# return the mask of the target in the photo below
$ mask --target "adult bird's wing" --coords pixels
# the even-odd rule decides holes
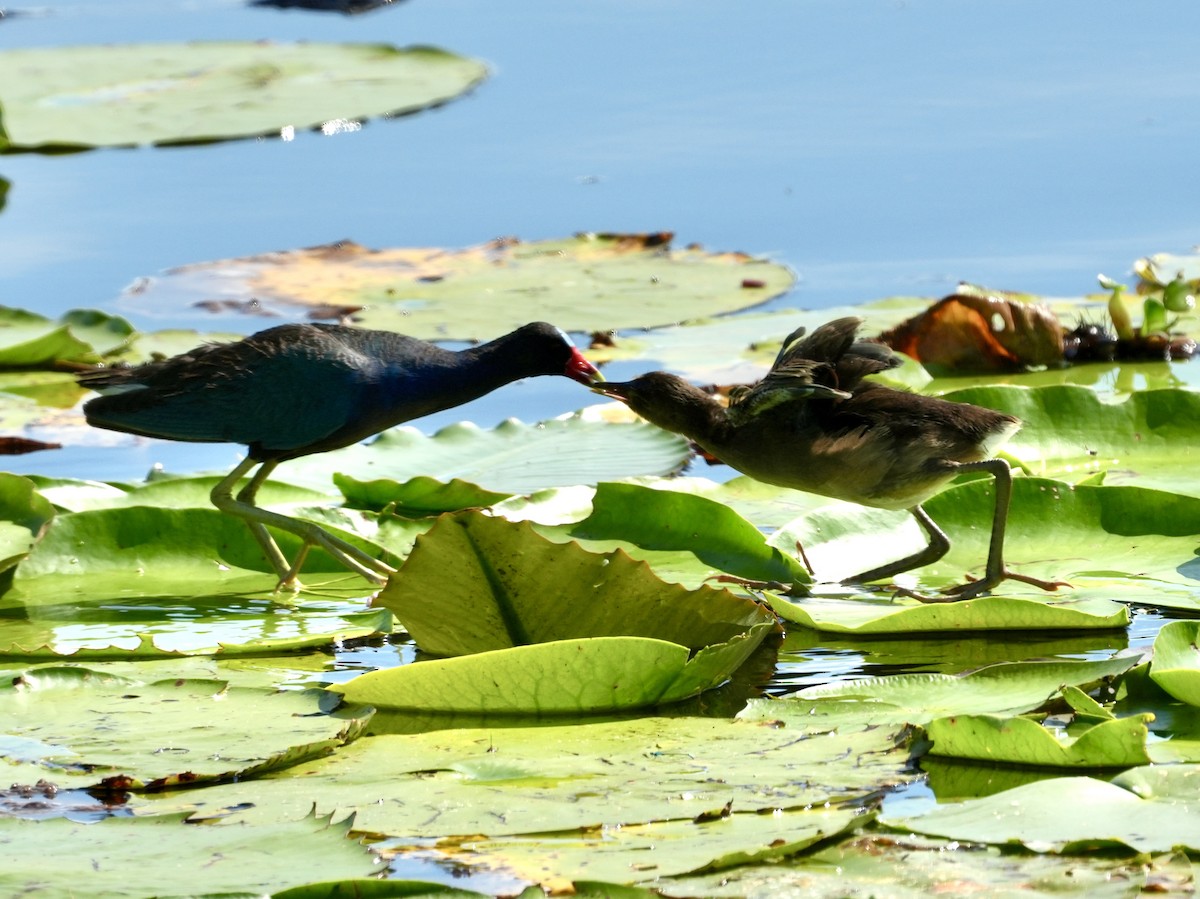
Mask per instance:
[[[95,426],[153,437],[194,442],[230,442],[276,450],[291,450],[313,444],[343,427],[354,410],[353,389],[363,378],[362,364],[340,346],[332,350],[318,333],[300,332],[300,340],[291,329],[305,326],[283,326],[237,343],[208,345],[177,357],[132,368],[89,373],[80,382],[103,393],[84,405],[85,416]]]

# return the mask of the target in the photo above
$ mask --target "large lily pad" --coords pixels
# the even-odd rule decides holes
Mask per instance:
[[[853,801],[916,777],[905,765],[908,754],[899,727],[845,728],[829,732],[800,723],[762,724],[690,717],[642,717],[629,720],[534,726],[531,720],[498,726],[367,737],[304,767],[303,790],[287,772],[245,783],[221,785],[171,798],[191,804],[204,817],[224,816],[229,823],[301,818],[315,806],[318,813],[355,814],[355,828],[363,832],[414,838],[546,834],[657,821],[685,821],[719,809],[728,801],[739,812],[766,812]]]
[[[357,602],[308,602],[284,609],[266,595],[259,600],[219,595],[206,603],[166,597],[138,603],[129,599],[104,602],[57,603],[30,608],[15,608],[0,618],[0,659],[140,659],[252,655],[329,646],[340,641],[390,634],[394,624],[387,610],[362,610]]]
[[[1087,777],[1072,777],[1047,780],[1019,787],[990,796],[937,807],[918,814],[883,814],[881,821],[891,827],[963,841],[1000,844],[1017,843],[1035,851],[1065,851],[1125,847],[1140,852],[1161,852],[1184,846],[1194,852],[1200,845],[1200,805],[1142,798],[1121,787]]]
[[[563,639],[373,671],[331,688],[349,701],[393,709],[457,714],[498,715],[533,714],[582,714],[651,707],[676,702],[697,694],[723,681],[759,643],[771,624],[762,623],[727,645],[704,649],[691,659],[687,648],[674,642],[638,637],[598,637]]]
[[[5,111],[0,146],[27,148],[83,147],[192,142],[268,134],[324,125],[334,129],[366,117],[414,111],[452,99],[482,80],[487,73],[484,64],[429,47],[401,49],[379,44],[350,44],[243,42],[198,42],[181,44],[104,45],[7,50],[0,58],[0,103]]]
[[[474,511],[442,516],[432,530],[418,538],[410,556],[375,601],[394,612],[424,651],[437,655],[454,656],[555,640],[605,636],[639,636],[678,643],[694,651],[729,640],[753,626],[774,621],[757,603],[711,587],[689,590],[657,581],[644,564],[634,562],[622,553],[594,554],[570,544],[555,544],[539,536],[527,522],[515,523]]]
[[[375,602],[392,610],[423,650],[436,655],[472,657],[369,672],[339,687],[350,700],[398,708],[485,712],[591,712],[677,701],[720,683],[747,658],[774,626],[774,619],[754,602],[706,586],[694,591],[659,581],[648,569],[619,551],[600,556],[572,544],[556,544],[538,536],[530,525],[470,512],[443,516],[431,531],[418,538],[411,554]]]
[[[952,892],[959,895],[1019,897],[1023,899],[1131,899],[1136,896],[1157,893],[1188,895],[1193,883],[1192,864],[1185,853],[1112,857],[1104,854],[1062,856],[1029,854],[989,846],[949,844],[944,840],[908,834],[899,842],[892,833],[867,832],[818,848],[788,864],[749,865],[705,875],[672,879],[661,888],[667,896],[704,896],[713,899],[778,896],[802,896],[806,899],[845,899],[849,895],[911,899],[923,899]]]
[[[82,891],[112,897],[223,895],[260,895],[310,881],[367,876],[377,872],[377,862],[363,845],[346,837],[351,821],[314,817],[235,828],[189,826],[183,813],[149,818],[115,817],[93,825],[66,821],[0,821],[0,844],[5,848],[4,865],[0,867],[0,891],[8,895],[72,895]],[[48,865],[48,846],[78,846]],[[180,876],[181,859],[186,859],[187,876]]]
[[[399,486],[415,477],[429,477],[442,481],[465,480],[493,492],[528,493],[551,487],[588,484],[634,476],[667,474],[680,469],[691,454],[687,440],[646,424],[613,425],[575,415],[531,425],[511,419],[488,431],[466,422],[445,427],[429,438],[410,426],[387,430],[370,444],[353,446],[331,453],[290,462],[280,472],[287,481],[323,488],[329,484],[329,471],[339,472],[333,478],[351,505],[376,506],[399,500],[410,489]]]
[[[743,864],[781,860],[862,826],[868,817],[854,808],[814,808],[764,815],[738,813],[703,817],[699,820],[659,822],[624,826],[599,833],[531,836],[520,840],[471,840],[464,847],[492,866],[498,865],[538,884],[542,890],[563,890],[581,873],[617,883],[630,881],[662,884],[661,878],[733,869]],[[642,865],[630,863],[641,854],[653,859]]]
[[[1081,386],[1059,385],[1025,389],[1008,386],[970,388],[943,395],[946,399],[979,405],[1016,415],[1023,420],[1023,427],[1004,449],[1036,474],[1077,480],[1096,472],[1106,472],[1105,485],[1129,483],[1187,493],[1200,493],[1200,479],[1196,478],[1191,451],[1200,439],[1200,393],[1183,389],[1140,390],[1116,402],[1103,400],[1095,391]]]
[[[61,514],[19,567],[13,578],[14,588],[0,598],[0,608],[26,608],[83,602],[96,603],[115,598],[134,599],[141,597],[269,596],[277,579],[243,522],[212,509],[130,506]],[[313,586],[340,584],[365,596],[366,581],[351,575],[324,553],[313,549],[305,569]],[[375,553],[382,553],[381,547],[349,531],[356,523],[368,528],[374,524],[362,515],[339,509],[340,535]],[[280,547],[290,559],[300,548],[300,539],[286,533],[277,535]]]
[[[95,787],[111,783],[113,790],[138,789],[152,790],[247,778],[327,754],[335,748],[359,737],[371,714],[329,716],[330,704],[322,691],[279,691],[233,687],[222,681],[173,680],[145,683],[76,667],[42,668],[13,677],[0,694],[1,757],[40,764],[50,780],[59,766],[93,771]]]
[[[1200,563],[1195,556],[1200,525],[1200,499],[1141,487],[1076,485],[1038,478],[1016,478],[1007,529],[1005,560],[1017,571],[1039,577],[1070,582],[1077,589],[1048,593],[1013,581],[1002,583],[995,593],[1053,605],[1109,597],[1127,602],[1190,609],[1200,608]],[[833,580],[918,549],[926,539],[909,515],[837,504],[802,518],[773,535],[771,541],[781,547],[801,542],[819,578]],[[965,572],[980,572],[987,555],[987,542],[995,503],[991,479],[982,479],[945,490],[924,504],[927,512],[946,531],[953,545],[949,553],[936,564],[901,577],[905,584],[932,592],[963,579]],[[969,615],[972,602],[949,604],[945,615]]]
[[[167,308],[182,308],[212,295],[256,300],[268,308],[275,305],[365,308],[354,316],[364,326],[396,331],[428,339],[490,339],[530,321],[544,318],[568,330],[590,331],[658,326],[689,318],[737,310],[763,303],[791,288],[794,278],[786,267],[738,253],[707,252],[699,248],[669,249],[669,235],[580,235],[572,238],[524,243],[509,239],[456,250],[437,248],[371,249],[348,243],[191,265],[169,271],[121,300],[122,306],[159,315]]]

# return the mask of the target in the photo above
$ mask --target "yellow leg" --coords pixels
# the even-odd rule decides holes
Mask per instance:
[[[315,545],[321,547],[346,568],[374,583],[383,584],[395,569],[358,548],[326,532],[317,525],[263,509],[253,503],[259,488],[276,466],[277,462],[265,462],[235,499],[232,491],[240,479],[259,462],[248,457],[215,486],[210,496],[212,503],[220,510],[245,520],[280,579],[279,588],[299,589],[296,576],[310,548]],[[266,527],[273,527],[299,536],[304,544],[295,562],[289,565]]]

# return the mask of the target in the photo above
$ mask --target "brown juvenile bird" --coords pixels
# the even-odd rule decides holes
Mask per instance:
[[[758,384],[734,393],[728,409],[703,391],[669,372],[650,372],[631,381],[595,385],[593,389],[626,402],[633,411],[661,428],[685,435],[709,453],[742,472],[764,482],[879,508],[910,510],[930,539],[927,547],[918,553],[846,579],[843,583],[866,583],[936,562],[950,549],[950,541],[920,505],[961,473],[983,471],[995,477],[996,501],[985,577],[944,591],[945,597],[917,597],[927,601],[951,601],[977,597],[1009,577],[1050,591],[1065,585],[1010,572],[1003,562],[1003,542],[1012,486],[1010,466],[991,456],[1021,425],[1015,417],[979,407],[911,393],[863,380],[865,376],[895,367],[900,361],[885,346],[854,340],[862,319],[847,317],[827,323],[805,338],[803,327],[788,337],[769,373]]]

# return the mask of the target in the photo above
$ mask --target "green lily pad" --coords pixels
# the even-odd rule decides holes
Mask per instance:
[[[428,46],[401,49],[379,44],[278,43],[264,42],[195,42],[178,44],[101,45],[8,50],[0,60],[0,103],[5,111],[0,146],[27,149],[199,142],[277,133],[312,127],[351,127],[355,119],[416,111],[451,100],[484,79],[485,65]]]
[[[1155,637],[1153,658],[1150,667],[1150,677],[1156,684],[1173,697],[1194,706],[1200,706],[1200,630],[1200,622],[1188,620],[1167,622]]]
[[[39,493],[30,479],[16,475],[0,472],[0,572],[8,570],[25,557],[40,538],[54,516],[55,512],[49,501]]]
[[[525,243],[508,239],[456,250],[440,248],[369,249],[350,242],[229,260],[194,264],[164,273],[144,290],[122,298],[121,305],[141,311],[185,307],[208,296],[255,299],[269,309],[275,304],[296,305],[362,307],[354,319],[364,326],[435,340],[478,340],[494,338],[532,320],[544,319],[572,332],[660,326],[684,319],[733,311],[766,302],[791,288],[795,278],[786,267],[739,253],[707,252],[693,245],[680,251],[669,248],[669,235],[582,234],[572,238]]]
[[[1191,449],[1200,438],[1200,392],[1182,389],[1140,390],[1116,402],[1103,400],[1094,390],[1079,386],[1063,385],[1031,388],[1005,386],[972,388],[945,394],[946,399],[983,406],[1021,417],[1024,426],[1005,447],[1006,453],[1016,458],[1034,474],[1076,480],[1093,473],[1105,471],[1105,485],[1129,483],[1187,493],[1200,493],[1200,482],[1193,477]]]
[[[198,827],[187,823],[183,814],[147,818],[115,817],[90,825],[60,819],[47,821],[0,820],[0,843],[5,849],[5,862],[0,871],[0,890],[8,895],[77,895],[85,883],[89,894],[115,897],[222,895],[226,896],[261,895],[310,881],[367,876],[378,871],[378,863],[362,844],[347,838],[351,821],[334,822],[314,816],[287,822],[268,822],[250,827]],[[47,846],[87,846],[85,851],[66,853],[52,864],[47,864]],[[187,859],[187,876],[181,876],[180,859]],[[129,864],[131,856],[136,854],[137,864]]]
[[[209,602],[190,602],[173,598],[143,601],[60,603],[21,610],[19,617],[0,616],[0,659],[126,659],[183,658],[199,656],[232,656],[270,652],[290,652],[313,647],[327,647],[340,641],[392,633],[392,617],[386,609],[363,610],[348,602],[305,602],[282,610],[264,590],[262,599],[248,600],[238,597],[219,597]]]
[[[1070,582],[1075,588],[1048,593],[1010,580],[995,590],[1002,597],[1017,597],[1052,607],[1106,597],[1126,602],[1185,609],[1200,609],[1200,569],[1195,535],[1200,534],[1200,498],[1131,486],[1074,485],[1033,477],[1015,479],[1004,556],[1013,570],[1039,577]],[[802,543],[818,577],[832,581],[913,551],[926,544],[925,537],[909,515],[833,503],[772,535],[771,542],[780,547]],[[898,578],[905,584],[929,593],[961,580],[967,572],[982,573],[994,506],[991,479],[985,478],[950,488],[929,500],[923,508],[948,534],[953,548],[940,562]],[[971,602],[946,604],[944,630],[957,614],[975,618]],[[896,603],[897,613],[906,610],[905,604]],[[785,606],[780,614],[792,614]]]
[[[1006,596],[986,596],[958,603],[924,604],[914,600],[895,600],[884,597],[831,597],[817,595],[800,599],[771,595],[771,607],[785,620],[826,633],[864,636],[909,634],[966,633],[974,631],[1088,630],[1125,628],[1131,619],[1128,608],[1104,595],[1083,596],[1067,594],[1070,598],[1052,599]]]
[[[342,694],[348,701],[401,710],[497,715],[538,713],[544,715],[589,713],[651,707],[680,701],[721,683],[755,648],[772,626],[765,622],[750,628],[742,638],[735,637],[723,646],[702,649],[691,659],[687,648],[676,643],[639,637],[595,637],[557,640],[372,671],[329,689]]]
[[[1137,663],[1138,656],[1119,656],[1107,660],[1005,663],[990,665],[966,675],[908,674],[866,678],[805,688],[780,701],[752,701],[742,714],[742,718],[795,720],[821,722],[830,727],[868,722],[922,725],[945,716],[988,713],[1015,715],[1041,708],[1065,686],[1090,685],[1124,673]]]
[[[660,878],[732,869],[744,864],[784,859],[817,844],[862,827],[869,817],[854,809],[817,808],[768,815],[731,814],[711,820],[658,822],[614,828],[611,832],[536,836],[515,840],[482,840],[470,842],[470,853],[490,867],[499,867],[538,884],[543,891],[566,889],[579,872],[614,882],[629,881],[662,884]],[[631,864],[639,855],[648,857],[645,864]]]
[[[61,514],[15,571],[12,589],[0,597],[0,610],[155,597],[270,596],[277,580],[244,522],[213,509],[130,506]],[[314,549],[304,570],[309,587],[331,589],[338,584],[360,596],[368,594],[367,582],[347,572],[324,553]],[[374,524],[362,514],[338,509],[339,535],[378,554],[382,548],[350,531],[358,525],[367,530]],[[282,551],[291,559],[300,547],[300,539],[286,533],[276,535]],[[333,522],[318,519],[324,527]]]
[[[416,477],[429,477],[442,481],[465,480],[489,491],[506,494],[529,493],[550,487],[566,486],[645,475],[667,474],[679,469],[691,455],[687,440],[644,423],[615,425],[574,415],[530,425],[511,418],[489,431],[465,422],[443,428],[430,437],[411,427],[392,428],[370,443],[290,462],[280,471],[287,481],[320,489],[329,483],[329,471],[337,472],[333,479],[351,505],[372,507],[372,497],[390,500],[400,492],[399,485]]]
[[[676,701],[721,683],[738,667],[775,626],[773,617],[755,603],[706,586],[692,591],[660,581],[621,551],[599,556],[572,544],[555,544],[537,535],[531,525],[471,512],[442,516],[432,530],[418,538],[411,554],[375,602],[391,610],[422,649],[434,655],[474,657],[388,669],[365,674],[339,687],[349,699],[391,707],[481,712],[590,712]]]
[[[1181,846],[1193,851],[1200,846],[1200,805],[1193,802],[1181,803],[1144,799],[1121,787],[1087,777],[1078,776],[1041,781],[990,796],[937,807],[918,814],[882,814],[880,821],[888,827],[957,840],[997,844],[1019,844],[1034,851],[1068,852],[1123,847],[1139,852],[1165,852]]]
[[[1036,721],[1021,717],[1007,718],[989,715],[961,715],[936,719],[925,725],[926,736],[933,744],[929,751],[930,755],[1013,765],[1076,769],[1085,768],[1122,768],[1151,763],[1146,746],[1148,731],[1144,716],[1115,719],[1091,726],[1075,739],[1063,742]]]
[[[444,482],[428,476],[417,476],[402,482],[384,479],[367,482],[361,482],[343,474],[334,474],[334,480],[344,492],[349,505],[359,508],[385,510],[391,514],[420,517],[467,509],[488,507],[513,495],[506,492],[491,491],[457,478]]]
[[[50,780],[58,767],[91,770],[95,789],[111,783],[118,793],[130,789],[155,790],[248,778],[322,756],[360,736],[372,712],[329,715],[332,705],[323,691],[280,691],[234,687],[222,681],[173,680],[145,683],[76,667],[42,668],[13,677],[0,694],[1,721],[0,756],[41,765]]]
[[[355,828],[361,832],[406,837],[489,837],[558,834],[659,821],[690,821],[731,801],[740,812],[770,812],[848,802],[913,779],[899,727],[847,728],[831,733],[797,723],[770,725],[686,716],[677,718],[641,717],[623,721],[588,721],[555,725],[525,720],[512,725],[365,737],[304,767],[303,790],[287,772],[244,783],[219,785],[170,798],[195,808],[197,817],[220,817],[228,823],[301,818],[315,806],[318,813],[355,814]],[[630,862],[645,858],[645,851],[634,851]]]
[[[867,831],[818,848],[786,864],[748,865],[701,876],[674,878],[661,886],[667,896],[702,896],[714,899],[740,899],[747,896],[802,896],[806,899],[845,899],[850,896],[920,899],[949,892],[1034,899],[1121,899],[1158,892],[1187,895],[1193,880],[1192,863],[1184,853],[1114,857],[1102,854],[1062,856],[1038,855],[979,845],[948,845],[946,841],[908,834],[898,843],[896,835]]]
[[[796,584],[811,583],[811,578],[798,560],[769,545],[756,527],[727,506],[708,498],[678,491],[660,490],[633,484],[602,483],[597,486],[590,515],[571,530],[571,536],[584,539],[628,541],[643,548],[657,550],[687,550],[717,570],[748,579]]]
[[[642,565],[617,552],[600,555],[542,539],[527,522],[514,523],[473,511],[441,516],[434,528],[417,539],[415,548],[375,602],[392,610],[426,653],[454,656],[556,640],[609,636],[636,636],[673,642],[695,651],[724,642],[754,626],[775,620],[756,603],[710,587],[692,591],[660,582]]]
[[[8,307],[0,307],[0,368],[45,368],[61,362],[98,362],[102,356],[116,352],[128,342],[134,331],[133,327],[124,319],[94,310],[73,310],[55,321],[35,313]],[[0,59],[0,69],[3,65],[7,51]]]

